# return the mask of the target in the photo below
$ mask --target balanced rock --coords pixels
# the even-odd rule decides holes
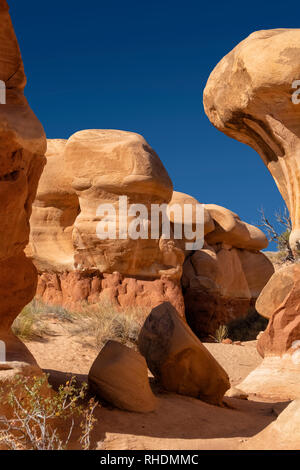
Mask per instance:
[[[268,245],[268,240],[264,233],[256,227],[240,220],[239,216],[233,212],[223,207],[213,204],[206,204],[205,206],[214,222],[215,228],[207,234],[206,241],[211,245],[218,243],[225,243],[234,247],[249,250],[260,250],[266,248]]]
[[[180,284],[184,253],[177,245],[171,232],[168,240],[163,237],[160,221],[157,238],[150,238],[151,222],[151,204],[167,205],[171,198],[173,190],[171,181],[159,158],[143,137],[135,133],[115,130],[88,130],[78,132],[66,140],[48,140],[47,165],[39,185],[31,219],[32,232],[27,250],[39,272],[38,297],[45,302],[61,304],[73,310],[80,310],[83,303],[97,303],[109,292],[112,301],[124,308],[129,302],[151,308],[162,301],[171,301],[184,316],[184,307]],[[142,225],[148,228],[143,236],[133,239],[125,231],[135,218],[131,210],[139,210],[141,203],[147,211],[142,218]],[[110,220],[116,236],[99,238],[98,228],[105,218],[105,206],[109,204],[113,215]]]
[[[152,310],[147,318],[139,336],[138,343],[140,352],[146,359],[149,368],[155,377],[162,385],[168,391],[197,398],[210,403],[220,405],[226,390],[230,388],[228,375],[199,340],[184,321],[183,322],[171,303],[165,302]]]
[[[0,104],[0,197],[1,201],[0,216],[1,231],[0,240],[0,288],[1,292],[0,311],[0,340],[6,343],[6,357],[7,361],[31,363],[36,369],[36,376],[39,370],[33,358],[25,346],[12,333],[10,328],[14,320],[26,304],[30,302],[34,295],[37,282],[37,273],[31,261],[25,257],[24,250],[29,240],[29,220],[31,213],[32,203],[35,197],[39,178],[45,164],[46,139],[42,126],[30,108],[24,95],[24,89],[26,82],[22,59],[9,14],[7,2],[3,0],[0,3],[0,80],[5,83],[6,91],[6,104]],[[0,370],[0,381],[2,374]]]
[[[115,341],[108,341],[95,360],[89,372],[88,378],[91,389],[101,398],[121,409],[139,412],[150,412],[156,409],[156,399],[152,392],[149,384],[147,367],[145,359],[137,352]]]
[[[299,51],[300,29],[275,29],[254,32],[239,44],[221,60],[210,75],[204,91],[204,108],[207,115],[214,126],[231,137],[249,145],[257,151],[272,175],[288,207],[293,227],[290,237],[290,244],[296,253],[300,245],[300,222],[299,213],[300,203],[299,190],[300,106],[293,102],[294,83],[299,77]]]

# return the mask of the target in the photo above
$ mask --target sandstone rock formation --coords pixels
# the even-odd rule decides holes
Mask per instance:
[[[152,392],[149,384],[147,367],[145,359],[138,353],[122,344],[115,341],[108,341],[95,360],[90,370],[88,378],[91,389],[100,397],[119,408],[130,411],[143,412],[150,412],[156,409],[156,399]]]
[[[300,246],[300,236],[299,159],[300,137],[300,106],[292,102],[293,82],[299,78],[299,51],[300,29],[276,29],[255,32],[245,39],[220,61],[211,74],[204,91],[204,105],[205,111],[214,126],[226,134],[251,146],[260,154],[265,164],[273,176],[290,212],[293,228],[290,238],[290,243],[295,252]]]
[[[191,251],[187,249],[187,244],[195,241],[197,232],[199,231],[203,237],[215,229],[215,225],[210,213],[203,204],[203,220],[200,216],[200,222],[203,226],[197,230],[198,223],[196,206],[201,204],[196,199],[191,196],[181,192],[173,191],[172,198],[168,206],[169,212],[169,218],[177,246],[184,251],[186,255]],[[186,231],[194,233],[194,238],[186,238]],[[176,228],[179,227],[179,238],[176,238]],[[180,209],[179,212],[176,211],[177,207]]]
[[[254,226],[241,221],[238,215],[223,207],[213,204],[206,204],[205,207],[209,213],[214,222],[215,228],[208,233],[205,240],[211,245],[219,243],[223,243],[238,248],[249,250],[262,250],[268,246],[268,241],[266,236],[261,230]]]
[[[300,382],[299,378],[300,368],[300,274],[300,264],[296,263],[283,268],[276,272],[262,291],[257,301],[257,311],[270,320],[266,330],[259,337],[257,347],[258,351],[264,358],[262,364],[249,375],[239,386],[248,393],[255,393],[270,397],[293,399],[300,397]]]
[[[1,200],[0,217],[1,229],[0,242],[0,287],[1,291],[0,314],[0,339],[6,343],[7,361],[21,361],[35,364],[34,359],[22,343],[14,337],[10,330],[11,325],[24,306],[34,297],[37,281],[37,274],[32,262],[24,255],[24,249],[28,243],[29,233],[29,220],[31,213],[31,206],[36,194],[38,181],[45,163],[46,139],[42,126],[30,108],[24,95],[24,89],[26,82],[20,51],[10,18],[6,1],[1,0],[0,5],[0,79],[6,84],[6,104],[0,104],[0,196]]]
[[[266,284],[274,271],[272,264],[264,254],[258,251],[267,247],[269,241],[261,230],[240,220],[238,215],[227,209],[214,204],[204,204],[204,244],[203,248],[195,251],[189,251],[184,248],[188,239],[176,240],[177,245],[185,252],[186,259],[183,268],[182,284],[186,310],[186,316],[189,324],[199,337],[204,338],[215,333],[219,326],[240,317],[244,317],[254,309],[254,304],[262,289]],[[189,203],[193,208],[191,220],[186,219],[195,232],[196,225],[195,206],[200,203],[194,198],[186,194],[174,191],[169,206],[178,205],[182,208]],[[174,233],[176,233],[176,224],[182,224],[182,218],[171,212],[170,219],[173,225]]]
[[[200,203],[189,195],[174,191],[166,173],[155,154],[145,152],[145,142],[142,137],[132,133],[117,131],[82,131],[68,140],[48,140],[47,165],[41,179],[31,218],[31,238],[27,253],[32,257],[39,272],[37,297],[49,304],[61,304],[70,309],[80,310],[85,303],[94,304],[108,297],[120,308],[135,306],[151,308],[164,301],[170,301],[180,314],[184,316],[184,304],[180,282],[182,266],[186,257],[182,281],[190,326],[200,335],[214,334],[218,326],[239,316],[245,316],[273,272],[272,264],[258,251],[267,245],[267,239],[260,230],[241,221],[237,215],[227,209],[211,204],[204,205],[203,233],[206,240],[210,237],[214,244],[194,252],[186,250],[186,243],[193,241],[184,237],[183,218],[185,204],[192,207],[191,216],[184,219],[195,233],[196,227],[196,205]],[[118,217],[118,197],[126,193],[128,201],[136,203],[144,202],[150,211],[150,204],[166,204],[172,194],[169,207],[179,206],[182,216],[170,211],[171,232],[169,240],[132,239],[99,240],[95,234],[100,217],[95,216],[99,203],[113,203]],[[118,165],[119,153],[124,161],[123,166],[134,157],[136,163],[130,163],[131,176]],[[182,239],[173,239],[177,225],[181,225]],[[83,190],[90,180],[94,181],[92,188]],[[127,180],[135,180],[133,191]],[[93,165],[103,175],[98,177]],[[128,223],[126,216],[121,223]]]
[[[246,317],[254,308],[255,302],[261,291],[272,275],[274,271],[273,265],[264,254],[258,251],[265,246],[267,242],[265,236],[260,230],[241,221],[237,215],[226,209],[218,206],[205,204],[205,206],[215,223],[215,228],[205,236],[205,243],[203,248],[190,254],[186,259],[183,268],[182,284],[186,309],[186,317],[193,330],[201,338],[205,338],[209,335],[214,335],[218,327],[240,317]],[[209,241],[215,242],[210,246]]]
[[[293,102],[293,81],[298,79],[299,67],[299,49],[300,29],[277,29],[266,31],[259,31],[252,34],[238,45],[220,61],[209,77],[204,93],[204,105],[205,111],[214,126],[226,134],[251,146],[259,153],[274,179],[288,207],[292,222],[292,231],[290,237],[290,244],[295,254],[298,254],[300,243],[299,153],[300,145],[300,107]],[[299,275],[298,267],[294,267],[281,270],[273,276],[263,291],[257,303],[257,309],[264,316],[270,319],[267,330],[258,338],[258,350],[265,357],[261,365],[240,384],[240,388],[249,393],[259,393],[264,395],[291,398],[298,396],[300,391],[299,370],[299,294],[297,286]]]
[[[286,407],[279,415],[276,420],[255,436],[250,439],[244,444],[243,449],[252,450],[299,450],[300,436],[300,400],[295,400]]]
[[[89,130],[75,133],[69,140],[48,140],[47,166],[40,182],[31,220],[32,230],[28,251],[40,273],[37,295],[47,303],[61,303],[68,308],[79,309],[83,301],[95,303],[107,294],[122,307],[134,302],[151,308],[164,300],[170,300],[183,315],[184,308],[180,285],[184,254],[172,239],[163,239],[160,228],[157,239],[143,237],[136,239],[120,235],[135,218],[134,212],[128,215],[119,204],[119,196],[126,196],[128,208],[135,203],[137,212],[140,204],[144,204],[148,213],[143,215],[142,223],[151,230],[151,204],[168,204],[172,195],[172,184],[167,173],[157,155],[140,135],[129,132],[113,130]],[[116,215],[115,239],[99,239],[97,235],[98,224],[104,220],[105,213],[97,212],[101,204],[110,204]]]
[[[270,319],[267,328],[258,340],[258,351],[262,356],[269,355],[281,355],[291,349],[296,350],[293,346],[298,340],[300,348],[300,264],[297,263],[283,268],[276,272],[272,277],[261,293],[257,301],[257,309],[260,314]]]
[[[213,404],[221,404],[224,394],[230,387],[228,375],[194,334],[184,321],[182,321],[171,303],[165,302],[152,310],[141,330],[138,341],[139,350],[146,359],[149,369],[166,390],[184,395],[195,397]]]

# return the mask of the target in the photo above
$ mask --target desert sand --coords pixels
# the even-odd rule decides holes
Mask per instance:
[[[193,398],[165,392],[154,382],[149,373],[152,388],[158,399],[158,406],[155,411],[143,414],[119,410],[105,403],[101,403],[95,414],[98,421],[92,435],[92,447],[105,450],[146,449],[146,450],[177,449],[215,450],[219,449],[236,450],[251,444],[251,439],[266,428],[285,409],[289,402],[267,401],[261,397],[253,395],[246,400],[224,397],[224,407],[210,405]],[[48,319],[46,328],[53,333],[43,340],[26,342],[27,346],[36,359],[40,367],[50,375],[50,383],[55,387],[65,382],[74,374],[80,382],[87,381],[88,372],[98,353],[96,349],[80,342],[78,338],[69,331],[68,324],[55,319]],[[262,360],[256,349],[256,340],[240,344],[204,343],[230,377],[231,386],[237,386]],[[76,431],[75,431],[73,445],[76,449]]]

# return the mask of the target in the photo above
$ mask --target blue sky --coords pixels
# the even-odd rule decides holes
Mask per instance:
[[[208,76],[218,61],[243,39],[255,30],[285,27],[300,27],[295,4],[254,1],[250,3],[238,1],[200,1],[154,0],[150,1],[54,0],[43,2],[35,0],[8,0],[15,29],[20,45],[28,81],[26,95],[33,109],[43,124],[48,138],[67,138],[76,131],[89,128],[104,128],[128,130],[142,134],[159,155],[172,178],[174,189],[191,194],[201,202],[220,204],[238,213],[241,218],[251,223],[259,223],[258,209],[263,206],[268,217],[285,205],[270,174],[255,151],[217,131],[209,122],[203,110],[202,95]]]

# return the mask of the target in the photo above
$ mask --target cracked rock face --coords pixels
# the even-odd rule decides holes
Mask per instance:
[[[37,280],[37,274],[32,262],[24,255],[24,249],[28,242],[29,234],[29,220],[31,213],[31,206],[36,194],[38,181],[45,163],[46,140],[43,128],[29,106],[23,92],[26,82],[21,56],[9,14],[7,2],[3,0],[0,4],[0,80],[6,84],[6,104],[0,104],[0,223],[1,227],[0,240],[0,287],[1,291],[0,318],[0,337],[7,344],[7,360],[31,360],[30,355],[26,349],[10,332],[10,326],[22,309],[34,296]]]
[[[207,115],[214,126],[229,136],[250,146],[258,152],[272,175],[289,210],[293,228],[290,238],[291,248],[295,251],[300,248],[300,115],[300,104],[293,103],[292,96],[295,91],[292,86],[295,80],[300,79],[300,29],[275,29],[255,32],[239,44],[221,60],[210,75],[204,91],[204,108]]]

